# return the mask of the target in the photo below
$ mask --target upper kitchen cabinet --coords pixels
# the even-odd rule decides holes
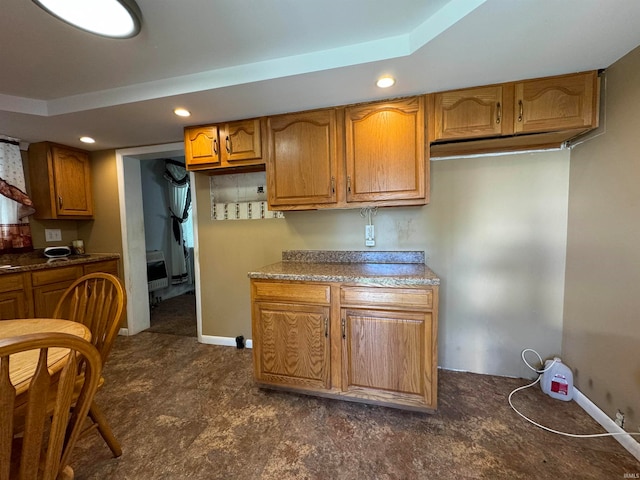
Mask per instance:
[[[514,129],[516,133],[530,133],[557,130],[584,129],[596,128],[598,119],[597,114],[598,95],[597,72],[593,72],[532,80],[521,82],[515,84],[515,114]]]
[[[266,171],[268,203],[274,210],[289,210],[310,209],[335,205],[337,200],[336,189],[339,150],[336,113],[335,109],[321,110],[269,117],[267,121],[267,139],[268,151]]]
[[[250,119],[214,125],[186,127],[184,131],[185,151],[186,157],[185,161],[187,170],[198,171],[207,170],[209,174],[222,173],[228,170],[232,173],[241,170],[264,170],[263,148],[262,143],[264,122],[260,119]]]
[[[403,205],[419,205],[428,203],[425,153],[425,111],[424,96],[346,107],[345,112],[346,201],[348,206],[359,201],[382,206]]]
[[[513,94],[513,87],[497,85],[492,86],[451,91],[434,94],[435,109],[434,120],[435,140],[452,140],[505,135],[513,132],[512,114],[512,103],[509,97],[509,91]],[[509,98],[509,105],[505,105],[505,97]]]
[[[89,156],[87,152],[73,148],[46,142],[42,142],[29,145],[29,171],[31,195],[36,210],[34,217],[38,219],[89,219],[93,217],[93,205]]]
[[[425,103],[424,96],[270,117],[267,122],[268,139],[267,172],[267,188],[269,207],[275,210],[301,210],[331,208],[357,208],[367,206],[423,205],[428,202],[429,169],[425,151]]]
[[[481,153],[561,146],[563,142],[598,126],[599,80],[596,71],[582,73],[566,75],[467,89],[437,93],[429,96],[433,118],[431,136],[431,156],[436,157],[463,154]]]

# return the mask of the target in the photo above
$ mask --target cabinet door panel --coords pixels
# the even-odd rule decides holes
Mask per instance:
[[[345,110],[347,186],[347,202],[374,201],[400,199],[425,198],[425,154],[424,131],[424,96],[402,100],[361,106],[350,107]]]
[[[431,329],[432,315],[428,313],[418,313],[343,309],[343,316],[345,326],[343,352],[343,390],[348,392],[360,390],[369,393],[376,390],[379,395],[405,395],[410,399],[417,398],[426,405],[431,405]]]
[[[256,303],[254,331],[254,358],[256,362],[256,373],[258,380],[288,385],[296,385],[306,387],[329,388],[329,345],[328,334],[329,308],[316,306]]]
[[[30,316],[27,308],[28,304],[27,294],[23,291],[14,291],[8,292],[0,293],[0,320],[14,319],[21,318],[26,318]]]
[[[221,139],[224,143],[222,146],[222,154],[223,162],[233,163],[236,162],[243,162],[249,160],[262,159],[261,127],[261,123],[259,119],[234,122],[226,124],[224,133]]]
[[[269,202],[271,206],[292,205],[327,204],[336,203],[335,182],[338,151],[337,147],[336,114],[334,110],[319,111],[273,117],[268,118],[268,143],[269,147],[267,175]]]
[[[502,86],[486,87],[452,91],[435,94],[435,140],[448,140],[498,136],[509,132],[503,132],[503,127],[510,124],[511,115],[506,119],[504,114],[509,114],[512,107],[512,101],[505,105]]]
[[[585,128],[597,126],[597,117],[595,113],[597,109],[595,92],[597,88],[597,76],[595,71],[583,74],[549,78],[520,82],[515,85],[516,99],[514,124],[516,133],[529,133],[568,129]]]
[[[220,149],[218,137],[218,130],[217,126],[208,126],[204,127],[196,127],[186,128],[184,133],[185,149],[185,156],[186,168],[189,170],[196,170],[208,168],[213,166],[220,165]]]
[[[57,147],[52,147],[53,156],[54,188],[56,199],[57,214],[64,216],[91,216],[93,212],[93,204],[91,186],[89,155],[79,151]]]
[[[67,288],[74,282],[72,280],[67,282],[60,282],[37,287],[33,289],[34,301],[34,309],[35,317],[42,317],[47,318],[51,317],[58,302]]]

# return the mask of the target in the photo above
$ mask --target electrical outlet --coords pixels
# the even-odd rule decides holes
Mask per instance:
[[[370,247],[375,246],[375,235],[374,226],[372,225],[366,225],[365,228],[365,246],[366,246]]]
[[[45,229],[45,239],[47,242],[60,241],[62,240],[61,231],[60,229]]]

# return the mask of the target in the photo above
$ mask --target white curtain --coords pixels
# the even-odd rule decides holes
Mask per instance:
[[[189,184],[189,177],[184,165],[174,161],[168,160],[165,165],[166,170],[164,176],[168,183],[169,210],[171,215],[171,228],[172,232],[171,243],[171,283],[175,285],[189,281],[187,266],[187,258],[188,252],[184,244],[184,238],[182,225],[188,217],[191,202]]]
[[[34,213],[33,203],[26,193],[24,174],[18,139],[0,135],[0,253],[9,253],[24,252],[33,250],[30,228],[27,216]]]

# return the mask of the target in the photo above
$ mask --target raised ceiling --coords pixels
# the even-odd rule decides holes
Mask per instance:
[[[57,20],[28,0],[4,0],[0,19],[0,133],[28,143],[45,140],[96,150],[158,144],[181,141],[184,126],[250,117],[470,86],[607,67],[640,44],[640,3],[636,0],[379,0],[217,0],[136,0],[143,14],[142,32],[131,40],[112,40],[84,33]],[[374,86],[375,78],[388,72],[399,79],[394,87],[383,91]],[[192,117],[183,120],[171,113],[179,105],[192,111]],[[89,148],[78,141],[81,135],[92,135],[98,142]]]

